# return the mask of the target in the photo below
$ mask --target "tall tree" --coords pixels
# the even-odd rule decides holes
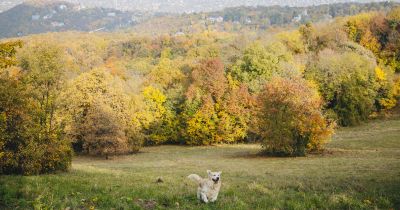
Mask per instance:
[[[247,103],[249,99],[247,88],[235,85],[232,79],[227,78],[224,71],[224,66],[219,59],[208,59],[201,62],[193,71],[191,75],[191,83],[186,93],[185,109],[183,115],[185,124],[184,135],[187,144],[199,145],[220,143],[225,142],[236,142],[244,139],[247,135],[249,116],[249,108]]]
[[[365,121],[374,109],[374,104],[378,86],[375,76],[376,61],[364,55],[360,55],[354,52],[336,52],[329,50],[325,50],[320,53],[319,59],[312,61],[307,68],[305,74],[307,79],[317,82],[320,91],[326,103],[326,108],[334,113],[337,120],[340,125],[346,126],[359,124],[360,122]]]
[[[61,85],[62,66],[63,60],[57,47],[45,44],[37,46],[24,48],[19,59],[21,70],[17,69],[13,76],[7,73],[7,69],[2,76],[2,81],[5,81],[7,89],[2,89],[1,94],[6,96],[6,98],[2,115],[5,120],[4,126],[5,156],[4,164],[1,168],[2,173],[36,174],[61,170],[67,170],[71,163],[71,151],[69,142],[64,138],[62,123],[56,119],[57,109],[57,98]]]
[[[123,90],[119,83],[115,82],[115,78],[104,69],[94,69],[90,71],[82,74],[70,82],[62,95],[64,99],[63,104],[64,115],[66,119],[66,129],[68,137],[72,139],[74,148],[77,152],[81,152],[85,154],[106,156],[111,155],[128,153],[137,151],[141,145],[141,138],[139,134],[140,126],[132,122],[132,115],[130,111],[130,98]]]

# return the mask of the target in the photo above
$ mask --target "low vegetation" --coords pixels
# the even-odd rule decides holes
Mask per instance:
[[[71,172],[37,176],[0,176],[0,209],[28,209],[35,208],[64,209],[69,207],[73,209],[204,209],[339,209],[400,209],[400,146],[400,118],[386,120],[379,120],[356,127],[338,129],[331,142],[327,144],[327,150],[322,154],[293,158],[276,158],[259,156],[260,146],[251,144],[227,145],[197,147],[165,146],[147,147],[137,154],[125,156],[113,157],[108,160],[78,156],[73,159]],[[186,178],[187,174],[195,173],[205,176],[207,170],[222,170],[222,188],[218,202],[211,204],[204,204],[196,199],[196,185]]]

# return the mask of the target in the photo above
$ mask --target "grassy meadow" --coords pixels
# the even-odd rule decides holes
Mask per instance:
[[[400,118],[383,121],[379,120],[357,127],[339,129],[323,154],[317,154],[299,158],[281,158],[263,157],[256,155],[260,150],[259,145],[227,145],[207,147],[163,146],[145,148],[138,154],[112,158],[108,160],[83,157],[75,157],[70,172],[52,175],[32,176],[0,176],[0,209],[207,209],[375,209],[400,209]],[[192,172],[205,177],[207,169],[223,171],[222,176],[223,186],[217,203],[203,204],[196,199],[196,185],[185,177]]]

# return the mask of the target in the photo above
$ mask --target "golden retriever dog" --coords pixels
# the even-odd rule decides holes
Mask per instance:
[[[198,183],[197,196],[197,198],[201,200],[206,203],[211,202],[215,202],[217,199],[221,186],[221,171],[217,172],[212,172],[208,169],[207,172],[208,178],[203,178],[196,174],[192,174],[188,176],[188,178]]]

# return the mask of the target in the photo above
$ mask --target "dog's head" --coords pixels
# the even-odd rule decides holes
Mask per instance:
[[[209,170],[207,170],[207,172],[209,179],[211,179],[214,183],[218,183],[220,181],[221,177],[221,173],[222,173],[221,171],[217,172],[212,172]]]

